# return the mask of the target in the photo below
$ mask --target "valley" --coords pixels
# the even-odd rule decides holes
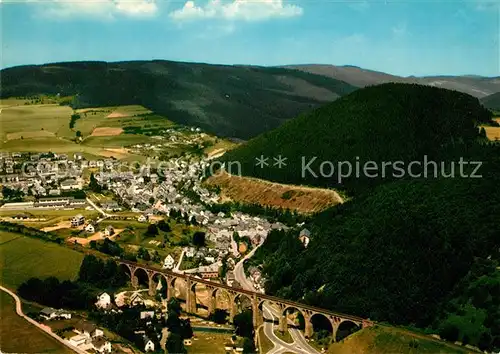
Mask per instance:
[[[43,87],[36,96],[28,90],[1,101],[1,131],[0,282],[26,300],[55,314],[47,320],[38,308],[29,316],[52,329],[61,339],[91,354],[109,346],[122,353],[148,352],[150,346],[159,352],[254,352],[258,348],[270,353],[473,352],[496,350],[500,334],[497,329],[498,243],[498,148],[495,115],[471,95],[417,84],[391,83],[355,90],[350,84],[288,69],[245,68],[277,90],[287,86],[296,102],[304,103],[297,117],[250,128],[222,119],[185,118],[177,111],[163,110],[141,100],[98,96],[67,91],[55,93]],[[343,161],[381,164],[394,160],[410,164],[424,156],[434,163],[424,176],[395,176],[341,175],[342,171],[324,169]],[[461,160],[481,162],[481,178],[445,177],[444,170]],[[315,158],[310,170],[318,174],[304,173],[304,157]],[[79,326],[82,321],[98,331],[87,336]],[[192,102],[183,101],[181,106],[196,110]],[[319,108],[308,102],[314,98],[323,102]],[[7,88],[16,89],[8,75]],[[44,343],[47,351],[56,344]]]

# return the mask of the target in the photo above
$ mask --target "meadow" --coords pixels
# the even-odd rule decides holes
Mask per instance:
[[[100,157],[114,157],[120,159],[141,160],[140,156],[130,153],[123,148],[134,144],[151,142],[151,135],[174,124],[161,116],[152,115],[150,111],[141,106],[121,106],[83,109],[74,111],[70,107],[53,104],[26,104],[32,101],[12,98],[0,101],[0,149],[4,151],[17,152],[48,152],[73,154],[77,152],[82,153],[87,159],[96,159]],[[75,120],[74,127],[70,128],[70,119],[73,114],[78,114],[79,118]],[[77,131],[81,136],[82,142],[77,142]],[[127,134],[121,129],[129,127]],[[133,134],[130,129],[138,131]],[[118,153],[117,148],[122,149]]]
[[[9,288],[15,290],[22,283],[32,277],[44,278],[54,276],[61,280],[74,280],[77,276],[80,265],[83,259],[83,254],[56,244],[20,235],[0,231],[0,283]]]
[[[1,314],[0,323],[0,339],[1,337],[0,348],[3,353],[73,353],[69,349],[57,341],[16,314],[15,309],[15,303],[13,298],[5,292],[0,291],[0,310]]]
[[[219,333],[211,333],[198,331],[194,333],[194,336],[192,341],[192,345],[187,347],[188,354],[204,354],[208,353],[215,354],[219,353],[222,354],[226,352],[224,348],[226,343],[230,343],[231,338],[231,334]]]
[[[339,342],[331,344],[326,353],[345,354],[354,354],[371,353],[375,354],[396,353],[406,354],[419,353],[439,354],[458,353],[456,354],[473,352],[464,348],[448,343],[437,340],[427,336],[421,335],[401,329],[389,327],[374,326],[359,331],[351,335]]]
[[[65,126],[69,126],[69,120],[72,113],[72,108],[65,106],[61,106],[54,104],[49,104],[45,105],[29,105],[13,106],[2,108],[0,116],[0,137],[3,142],[9,137],[11,140],[16,139],[20,139],[25,136],[36,137],[37,135],[44,136],[52,132],[55,136],[59,130]]]

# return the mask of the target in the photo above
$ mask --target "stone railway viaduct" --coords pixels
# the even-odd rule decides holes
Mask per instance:
[[[229,300],[229,314],[231,323],[237,312],[237,303],[246,298],[251,304],[253,316],[253,324],[256,329],[264,322],[263,309],[262,305],[266,302],[280,310],[279,327],[281,331],[287,331],[288,325],[287,312],[292,309],[299,311],[304,316],[306,338],[311,338],[314,332],[312,321],[313,316],[324,316],[330,323],[332,330],[332,337],[335,342],[340,325],[347,322],[362,328],[372,326],[373,322],[359,317],[337,313],[327,310],[255,292],[233,287],[223,284],[210,281],[189,275],[152,267],[124,260],[116,262],[122,267],[126,267],[130,274],[132,284],[136,289],[139,285],[138,272],[142,272],[147,276],[149,288],[149,295],[156,295],[157,283],[156,279],[162,277],[167,285],[166,296],[167,300],[175,296],[176,284],[179,288],[179,280],[184,281],[186,290],[185,308],[187,313],[197,314],[196,285],[203,284],[207,290],[209,299],[207,309],[210,316],[217,308],[217,292],[224,292]]]

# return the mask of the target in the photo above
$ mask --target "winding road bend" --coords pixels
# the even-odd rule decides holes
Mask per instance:
[[[292,343],[288,343],[277,337],[274,331],[275,327],[275,323],[279,320],[279,314],[277,310],[266,304],[264,304],[263,309],[265,321],[263,326],[264,330],[264,333],[274,345],[274,348],[269,351],[268,354],[281,354],[287,352],[298,353],[319,354],[319,352],[308,344],[301,330],[293,328],[289,328],[289,332],[294,342]],[[235,280],[240,284],[243,289],[247,290],[256,291],[251,283],[245,275],[243,264],[248,259],[252,257],[256,251],[263,243],[263,241],[235,265],[234,271]]]

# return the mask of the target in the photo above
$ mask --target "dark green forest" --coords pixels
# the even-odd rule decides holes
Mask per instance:
[[[414,85],[389,84],[360,90],[312,113],[291,121],[274,131],[257,138],[236,150],[228,159],[251,160],[256,155],[299,157],[302,153],[330,160],[348,160],[357,156],[380,161],[419,159],[424,154],[437,161],[445,161],[448,174],[454,161],[455,177],[434,176],[433,169],[427,178],[346,179],[340,187],[353,197],[346,202],[316,215],[305,225],[311,232],[311,241],[306,249],[298,239],[300,228],[289,231],[273,231],[251,261],[262,266],[266,279],[266,293],[379,321],[440,334],[443,338],[477,346],[484,350],[500,350],[500,221],[500,146],[486,141],[479,133],[478,124],[490,122],[491,113],[483,108],[475,98],[452,91]],[[299,167],[291,161],[288,169],[243,169],[244,173],[288,183],[303,183],[322,186],[339,186],[330,180],[310,179],[303,182],[294,173]],[[464,178],[458,172],[457,161],[461,159],[482,162],[476,178]],[[463,172],[471,172],[470,165]]]
[[[358,90],[318,109],[287,122],[280,127],[255,138],[224,156],[224,161],[238,161],[242,167],[242,174],[279,182],[337,188],[352,193],[398,178],[389,168],[383,177],[380,169],[383,162],[397,162],[423,161],[425,155],[431,161],[446,161],[472,155],[478,147],[479,123],[490,123],[492,114],[479,103],[478,99],[463,93],[432,87],[410,84],[385,84]],[[287,166],[282,168],[271,165],[265,168],[257,167],[254,159],[262,155],[272,159],[280,155],[287,158]],[[351,176],[339,179],[337,162],[350,162],[353,167]],[[370,160],[379,166],[378,178],[363,173],[363,166]],[[322,175],[320,166],[324,161],[333,163],[335,169],[333,174],[325,167]],[[357,177],[355,167],[358,161],[361,173]],[[312,164],[307,165],[312,158],[316,158]],[[311,170],[301,168],[308,165]],[[347,167],[342,171],[347,172]]]
[[[247,139],[274,128],[299,114],[333,100],[356,89],[347,83],[330,78],[291,69],[242,66],[215,65],[155,60],[110,63],[102,62],[73,62],[13,67],[1,70],[2,86],[0,97],[24,97],[42,94],[48,95],[75,96],[70,104],[75,108],[139,104],[178,123],[199,127],[216,135]],[[318,90],[310,90],[311,86]]]
[[[498,92],[491,95],[485,97],[481,99],[482,104],[487,108],[492,109],[490,110],[500,111],[500,92],[499,94]]]
[[[499,313],[500,283],[499,272],[494,265],[498,266],[500,237],[500,194],[497,187],[500,182],[499,169],[479,180],[400,181],[378,187],[371,194],[358,198],[318,215],[308,227],[312,233],[311,243],[305,249],[298,239],[298,229],[287,233],[273,231],[259,251],[254,262],[263,262],[263,268],[267,278],[265,292],[342,312],[393,324],[432,328],[452,340],[469,336],[467,342],[487,348],[500,348],[500,332]],[[467,317],[480,316],[477,325],[469,323]],[[468,326],[479,332],[470,336]]]

